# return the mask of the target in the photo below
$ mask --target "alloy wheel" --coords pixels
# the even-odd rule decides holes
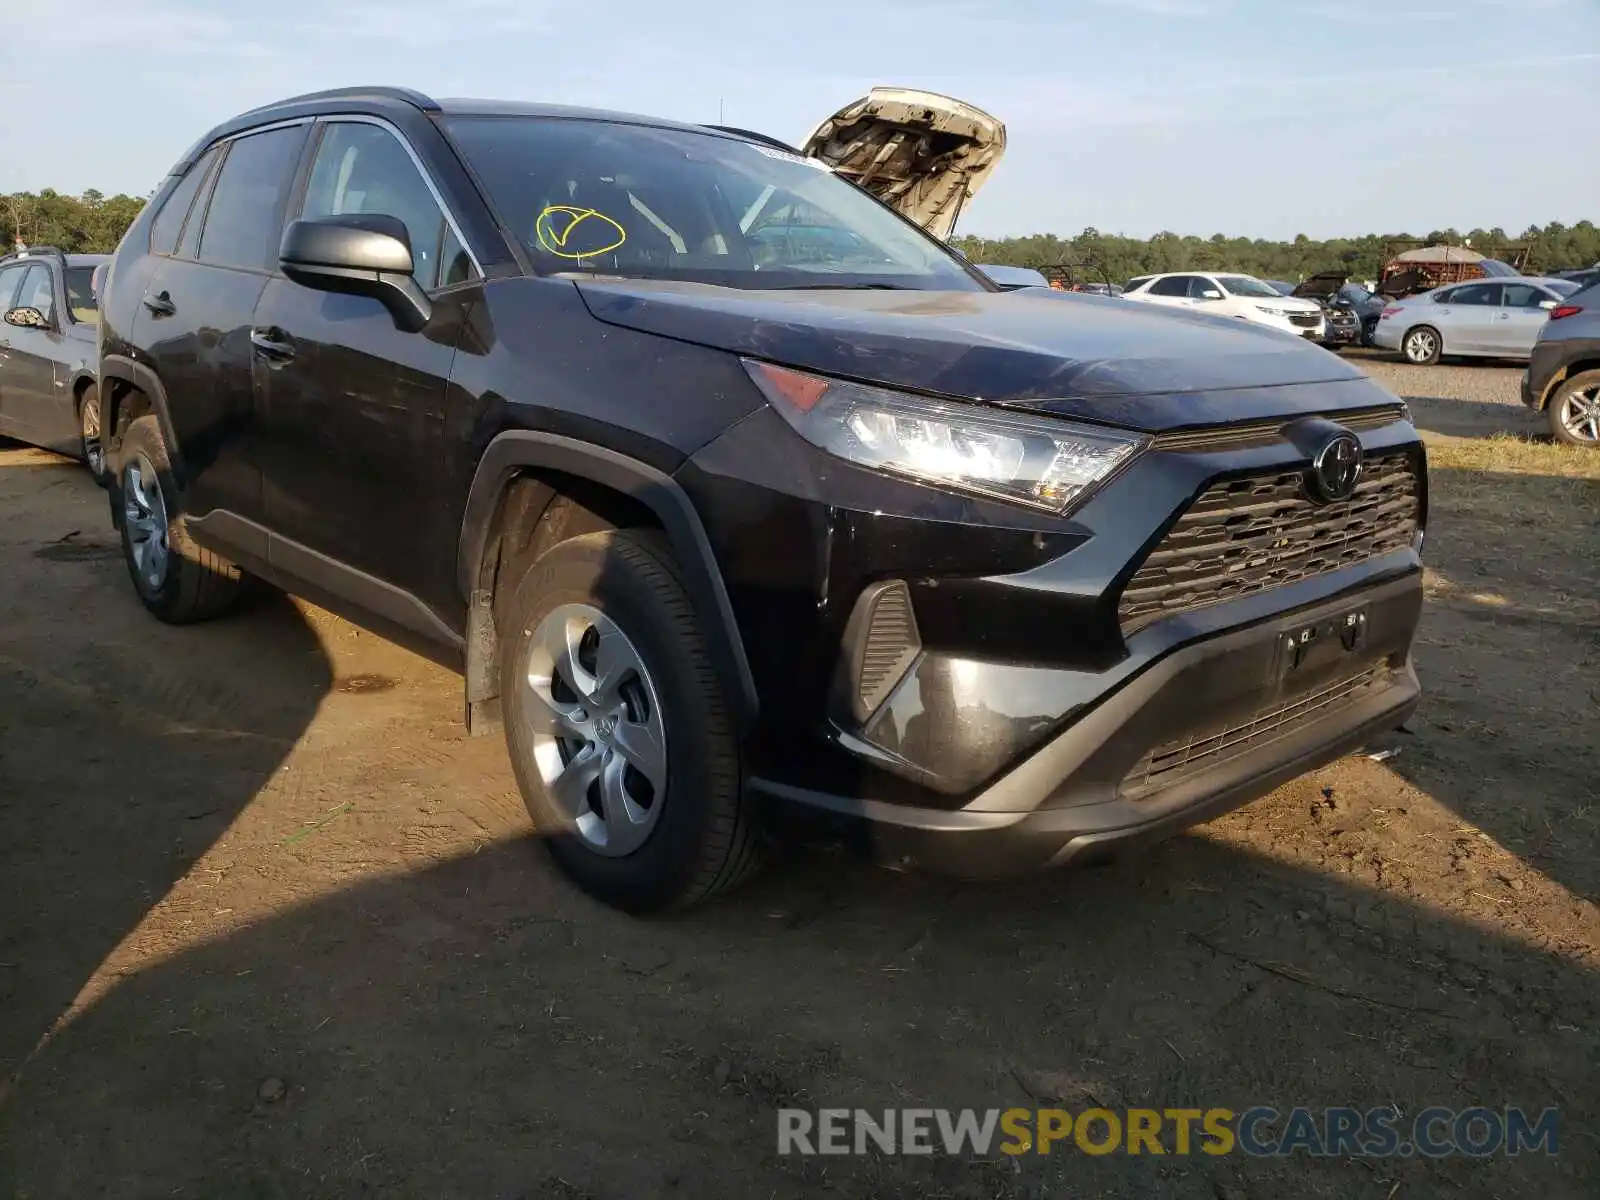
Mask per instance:
[[[1570,393],[1562,400],[1559,416],[1562,425],[1574,439],[1591,443],[1600,443],[1600,386]]]
[[[643,659],[623,630],[601,610],[584,604],[566,604],[555,608],[541,620],[531,640],[524,681],[535,702],[526,706],[531,727],[534,764],[547,791],[587,848],[606,856],[625,856],[641,847],[659,819],[667,791],[666,731],[657,688]]]
[[[1406,341],[1407,357],[1414,362],[1421,362],[1433,356],[1437,350],[1437,340],[1434,334],[1426,330],[1418,330],[1408,335]]]
[[[150,590],[159,591],[165,580],[169,555],[167,510],[156,470],[145,456],[139,455],[125,467],[123,478],[123,515],[136,575]]]
[[[82,446],[87,467],[93,477],[97,479],[103,474],[105,463],[101,437],[99,405],[93,396],[85,398],[81,406],[80,417]]]

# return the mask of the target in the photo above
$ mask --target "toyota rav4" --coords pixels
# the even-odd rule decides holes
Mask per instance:
[[[349,89],[288,100],[225,122],[186,152],[115,254],[102,297],[101,400],[115,520],[138,597],[158,619],[182,624],[222,614],[256,576],[458,665],[471,730],[501,730],[536,829],[566,872],[607,901],[638,912],[690,904],[740,879],[798,814],[867,833],[880,854],[970,876],[1019,871],[1173,831],[1249,800],[1403,722],[1419,696],[1409,651],[1420,608],[1425,455],[1403,405],[1352,367],[1300,338],[1237,320],[1035,289],[1003,292],[941,243],[817,159],[755,135],[592,111]]]

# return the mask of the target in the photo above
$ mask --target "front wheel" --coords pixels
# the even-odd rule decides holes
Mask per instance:
[[[1549,401],[1548,414],[1552,435],[1560,442],[1592,449],[1600,448],[1600,369],[1583,372],[1564,381]]]
[[[92,479],[103,486],[105,482],[105,456],[101,433],[99,396],[96,386],[90,385],[85,387],[79,398],[78,410],[80,430],[80,448],[83,459]]]
[[[511,586],[501,631],[501,700],[509,755],[535,829],[560,868],[587,891],[609,904],[636,914],[688,907],[740,881],[754,870],[758,855],[753,816],[743,795],[740,753],[731,717],[699,624],[664,540],[650,532],[621,530],[585,534],[562,541],[537,558]]]
[[[1431,327],[1421,326],[1407,332],[1402,341],[1402,352],[1406,361],[1414,365],[1431,365],[1438,362],[1442,352],[1442,340],[1438,332]]]

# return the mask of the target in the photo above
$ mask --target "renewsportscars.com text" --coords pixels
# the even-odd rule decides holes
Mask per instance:
[[[1223,1108],[1120,1109],[1091,1108],[1076,1112],[1064,1109],[783,1109],[778,1111],[778,1152],[785,1155],[936,1154],[977,1156],[1066,1153],[1287,1157],[1299,1154],[1316,1157],[1487,1157],[1558,1153],[1559,1111],[1550,1107],[1532,1115],[1519,1108],[1424,1108],[1408,1118],[1392,1107],[1361,1109],[1347,1107],[1278,1109],[1261,1105],[1239,1111]]]

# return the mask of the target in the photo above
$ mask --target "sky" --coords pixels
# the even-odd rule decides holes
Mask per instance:
[[[1600,0],[802,0],[780,4],[666,4],[642,0],[192,0],[1,0],[0,189],[148,193],[178,155],[209,126],[252,106],[322,87],[388,82],[433,93],[578,104],[752,128],[798,143],[824,117],[878,83],[930,89],[979,105],[1007,124],[1007,156],[963,217],[959,232],[991,237],[1096,229],[1143,237],[1159,231],[1282,238],[1500,227],[1519,234],[1528,224],[1600,218]]]

